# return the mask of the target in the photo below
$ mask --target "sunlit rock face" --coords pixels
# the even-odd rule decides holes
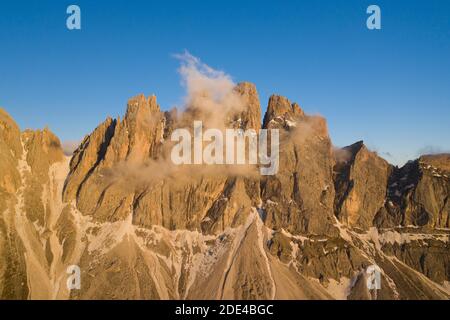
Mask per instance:
[[[108,118],[84,138],[71,157],[64,156],[59,139],[48,129],[22,131],[4,110],[0,109],[0,296],[4,299],[449,299],[449,177],[450,155],[424,156],[399,168],[394,167],[359,142],[339,150],[333,147],[324,118],[305,114],[298,104],[278,95],[271,96],[263,120],[257,89],[252,83],[242,83],[235,86],[218,102],[206,93],[196,92],[184,110],[161,111],[155,96],[139,95],[129,100],[124,118]],[[279,170],[274,176],[260,176],[258,167],[237,171],[226,167],[174,166],[170,160],[171,134],[177,128],[192,128],[193,119],[203,120],[206,125],[247,130],[278,129],[280,133]],[[79,265],[81,272],[81,289],[69,290],[66,285],[68,266]],[[367,288],[367,268],[374,265],[380,268],[381,289],[373,291]],[[217,105],[227,105],[226,113],[209,108]]]
[[[332,145],[329,137],[325,119],[318,116],[306,116],[297,103],[291,103],[287,98],[275,95],[270,98],[268,107],[264,119],[264,129],[280,129],[280,169],[277,175],[268,177],[261,180],[261,193],[267,216],[267,225],[275,229],[283,228],[293,233],[336,235],[337,231],[333,225],[334,221],[333,204],[334,199],[333,170],[333,164]]]

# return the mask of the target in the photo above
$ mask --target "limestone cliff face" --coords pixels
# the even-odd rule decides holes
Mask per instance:
[[[271,96],[261,127],[261,110],[256,87],[249,83],[241,83],[233,89],[231,100],[239,103],[239,108],[205,114],[193,104],[183,111],[161,112],[155,97],[138,96],[130,99],[123,119],[108,118],[83,140],[70,159],[64,156],[58,138],[48,129],[22,132],[7,113],[0,109],[0,298],[35,299],[449,299],[449,177],[450,155],[424,156],[399,168],[394,168],[359,142],[337,152],[333,149],[325,120],[320,117],[306,115],[298,105],[281,96]],[[280,160],[278,173],[272,176],[261,176],[257,169],[234,171],[227,167],[173,166],[170,159],[171,133],[178,128],[192,129],[192,120],[212,121],[226,128],[253,129],[280,129]],[[75,264],[81,268],[81,290],[70,290],[66,287],[67,267]],[[366,268],[375,264],[381,269],[381,290],[368,290]]]
[[[26,180],[26,185],[24,191],[24,203],[28,219],[32,222],[37,222],[40,226],[45,227],[48,220],[49,210],[49,203],[42,200],[44,196],[44,186],[50,182],[49,172],[50,168],[55,163],[63,161],[64,157],[60,141],[47,127],[47,129],[34,131],[27,130],[22,133],[22,140],[26,156],[25,160],[30,170],[23,175]]]
[[[421,157],[418,160],[407,163],[404,167],[395,169],[392,174],[389,180],[389,187],[385,206],[380,211],[377,215],[376,220],[377,225],[381,227],[406,226],[412,226],[436,228],[449,228],[450,224],[449,216],[450,212],[450,205],[448,199],[450,192],[450,172],[448,166],[449,155],[430,155]]]
[[[409,266],[425,275],[432,280],[438,283],[442,283],[450,278],[450,246],[448,242],[444,243],[430,236],[420,239],[402,243],[394,242],[386,242],[383,246],[383,251],[390,255],[392,255]],[[440,237],[446,237],[443,232]]]
[[[254,84],[246,82],[242,82],[236,86],[235,91],[242,97],[245,102],[244,109],[240,114],[234,115],[234,119],[238,125],[237,127],[244,130],[249,129],[254,129],[258,131],[261,127],[261,110],[260,103],[257,90]]]
[[[75,152],[71,164],[71,171],[66,182],[64,195],[66,200],[72,200],[76,198],[78,207],[83,214],[92,215],[103,221],[114,221],[123,219],[128,215],[134,196],[134,187],[127,184],[122,180],[114,184],[114,178],[107,175],[108,170],[126,162],[131,166],[137,167],[145,161],[157,158],[163,141],[164,133],[165,118],[158,105],[155,96],[147,98],[141,95],[129,100],[126,114],[123,120],[116,120],[108,119],[95,130],[91,135],[86,137],[81,145]]]
[[[129,100],[127,110],[123,121],[118,121],[114,135],[108,148],[105,155],[105,160],[102,166],[109,167],[118,162],[127,160],[131,162],[139,163],[149,158],[155,158],[158,154],[158,147],[162,142],[164,130],[164,118],[154,95],[147,98],[142,94]]]
[[[374,225],[381,227],[412,226],[438,228],[449,228],[449,206],[448,199],[450,183],[448,167],[448,155],[434,155],[424,156],[415,161],[411,161],[401,168],[395,168],[372,152],[368,151],[361,141],[339,151],[341,153],[334,168],[336,193],[335,206],[336,216],[345,224],[366,230]],[[347,153],[343,157],[342,153]]]
[[[161,113],[155,97],[138,96],[129,101],[124,121],[108,119],[83,141],[79,149],[75,151],[71,164],[71,171],[66,182],[65,193],[65,200],[77,200],[77,205],[82,213],[93,216],[101,221],[115,221],[124,219],[133,212],[133,223],[143,226],[161,225],[170,229],[201,229],[207,232],[221,230],[242,220],[249,212],[252,204],[259,200],[258,191],[252,190],[260,186],[250,180],[237,177],[228,178],[227,173],[201,174],[179,179],[170,174],[166,175],[162,174],[159,179],[145,179],[139,185],[128,180],[134,175],[139,175],[140,170],[151,177],[153,164],[145,163],[149,160],[158,160],[170,162],[163,150],[164,143],[168,143],[169,132],[195,116],[198,110],[192,108],[183,116],[187,119],[179,120],[175,112]],[[223,117],[230,125],[238,128],[259,130],[261,114],[258,95],[254,85],[247,83],[241,83],[234,90],[244,99],[245,110]],[[108,176],[108,170],[123,170],[123,176],[115,177]]]
[[[365,230],[373,226],[373,221],[376,214],[384,205],[387,193],[388,181],[392,168],[386,161],[378,156],[374,152],[370,152],[361,141],[354,144],[339,151],[341,156],[338,155],[334,171],[335,176],[334,181],[336,191],[335,206],[336,216],[344,223],[353,227],[358,227]]]
[[[425,225],[434,228],[450,228],[450,204],[449,200],[450,188],[450,184],[449,155],[437,155],[435,156],[426,156],[419,158],[418,163],[420,176],[416,186],[409,195],[406,189],[404,193],[405,209],[404,224],[408,225],[412,224],[417,226],[421,226]]]
[[[7,183],[2,184],[0,230],[0,297],[8,299],[24,299],[32,297],[50,297],[46,295],[52,272],[51,268],[57,258],[53,254],[56,250],[57,245],[51,235],[56,217],[59,213],[58,200],[62,190],[57,188],[55,181],[63,179],[67,173],[56,172],[56,166],[65,161],[59,139],[47,129],[34,131],[28,130],[21,133],[15,122],[2,110],[1,118],[0,145],[3,150],[0,159],[0,168],[7,168],[8,172],[4,176]],[[42,292],[42,296],[37,293],[31,294],[32,289]]]
[[[332,225],[334,217],[333,211],[334,191],[332,172],[333,164],[332,147],[325,120],[319,117],[306,116],[297,104],[291,104],[288,99],[278,96],[271,96],[262,127],[269,129],[276,128],[280,130],[280,169],[277,175],[268,177],[261,180],[261,193],[267,215],[267,224],[274,228],[283,228],[293,233],[309,233],[333,235],[336,231]]]
[[[0,210],[3,211],[6,209],[6,202],[7,197],[16,192],[17,189],[20,185],[20,177],[17,168],[18,161],[22,154],[22,148],[20,140],[20,130],[16,124],[6,111],[0,108],[0,192],[2,195],[0,198]]]
[[[78,148],[73,155],[70,162],[70,174],[66,180],[64,190],[64,201],[70,201],[75,200],[80,189],[84,183],[94,171],[104,158],[106,153],[107,148],[114,134],[117,121],[109,118],[96,128],[91,134],[86,136]]]
[[[15,195],[21,184],[20,174],[17,168],[19,160],[22,156],[23,151],[20,139],[20,131],[17,125],[5,110],[0,108],[0,298],[22,299],[26,299],[28,294],[27,286],[22,285],[26,278],[26,267],[23,255],[23,244],[14,227],[14,220],[10,213],[14,211],[14,207],[16,202]]]
[[[267,110],[264,117],[263,124],[263,128],[278,127],[282,127],[287,128],[291,127],[289,122],[295,121],[298,116],[300,118],[305,116],[304,112],[300,108],[297,103],[292,103],[285,97],[277,95],[272,95],[269,100]]]

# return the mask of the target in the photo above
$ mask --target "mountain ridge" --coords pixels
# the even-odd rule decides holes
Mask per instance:
[[[155,97],[140,95],[130,99],[123,119],[108,118],[83,139],[71,158],[65,157],[59,139],[48,129],[22,132],[6,112],[0,108],[0,171],[3,177],[0,181],[0,262],[0,298],[87,299],[357,299],[450,299],[449,222],[449,155],[423,156],[398,169],[359,142],[339,150],[334,150],[324,118],[305,114],[299,105],[277,95],[271,96],[262,122],[258,93],[254,84],[242,83],[237,85],[225,98],[229,106],[223,113],[214,111],[214,99],[201,94],[182,112],[162,112]],[[193,119],[203,120],[205,125],[246,129],[280,129],[280,171],[274,176],[256,176],[250,171],[238,172],[223,170],[180,169],[168,164],[169,137],[174,128],[191,127]],[[81,291],[65,289],[66,267],[73,264],[80,266],[82,273]],[[364,285],[366,268],[374,264],[381,268],[381,290],[369,290]]]

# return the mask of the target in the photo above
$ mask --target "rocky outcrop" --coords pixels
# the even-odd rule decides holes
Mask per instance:
[[[391,166],[386,161],[367,149],[361,141],[350,146],[336,151],[336,164],[334,168],[334,183],[336,191],[335,206],[336,215],[340,221],[348,225],[366,230],[373,225],[385,228],[400,226],[412,226],[438,228],[449,228],[449,205],[448,201],[450,184],[450,175],[448,169],[448,155],[434,155],[424,156],[414,161],[409,162],[401,168]]]
[[[27,216],[31,222],[37,222],[40,226],[45,227],[48,220],[49,210],[49,205],[47,201],[43,201],[44,195],[44,186],[49,183],[49,171],[51,166],[56,163],[63,161],[64,157],[60,141],[47,127],[47,129],[34,131],[27,130],[22,133],[22,139],[26,156],[26,162],[30,170],[25,174],[26,184],[24,191],[24,203]]]
[[[2,111],[1,115],[0,146],[3,150],[0,159],[0,168],[7,169],[1,188],[0,247],[0,298],[7,299],[24,299],[32,297],[50,298],[51,294],[47,295],[48,284],[50,280],[51,267],[56,258],[52,247],[54,243],[51,234],[55,215],[59,214],[58,201],[61,197],[61,190],[56,187],[55,179],[65,178],[66,173],[57,171],[55,165],[64,161],[62,149],[58,138],[47,129],[34,131],[28,130],[21,133],[12,119]]]
[[[388,181],[392,168],[385,160],[381,158],[375,153],[368,150],[361,140],[360,142],[336,151],[336,163],[334,167],[334,182],[336,193],[335,203],[334,203],[336,215],[340,221],[350,226],[359,228],[366,230],[373,225],[373,221],[376,214],[384,205],[387,191]]]
[[[261,110],[260,103],[257,90],[254,84],[246,82],[242,82],[236,86],[235,90],[244,101],[243,111],[239,114],[234,115],[232,120],[235,125],[234,128],[239,128],[244,130],[249,129],[254,129],[258,131],[261,127]]]
[[[64,188],[64,200],[68,202],[69,201],[75,200],[80,189],[84,183],[94,171],[104,158],[109,144],[114,133],[117,121],[109,118],[95,129],[92,134],[86,136],[78,148],[73,155],[70,162],[70,175],[67,177]]]
[[[269,101],[268,109],[264,118],[263,129],[280,129],[280,156],[279,171],[276,175],[261,179],[261,195],[267,216],[266,224],[274,229],[283,228],[292,233],[309,233],[333,235],[337,232],[333,226],[334,213],[333,211],[334,191],[332,172],[333,164],[332,148],[325,120],[317,116],[306,116],[296,103],[291,104],[288,99],[278,96],[272,96]]]
[[[171,132],[175,127],[193,126],[187,121],[195,116],[202,117],[193,106],[180,118],[175,111],[162,113],[156,103],[156,97],[137,96],[129,101],[124,121],[108,119],[89,136],[85,138],[79,149],[75,151],[71,164],[71,171],[67,179],[64,196],[66,200],[76,199],[78,209],[85,214],[93,216],[100,221],[115,221],[124,219],[133,212],[133,223],[143,226],[161,225],[169,229],[201,229],[205,232],[212,232],[223,229],[240,221],[250,212],[250,206],[260,199],[258,193],[252,191],[251,198],[246,193],[252,184],[251,180],[241,178],[229,177],[225,174],[210,173],[193,175],[185,179],[174,179],[170,166],[160,165],[148,161],[168,158],[163,146],[167,141]],[[234,89],[244,101],[245,109],[222,118],[232,125],[245,130],[251,128],[259,131],[261,113],[256,89],[254,85],[247,83],[241,83]],[[141,183],[132,180],[135,176],[139,180],[139,171],[144,172]],[[164,167],[162,172],[153,179],[153,166],[157,171]],[[113,176],[108,175],[113,170]]]
[[[409,242],[386,242],[381,249],[387,254],[392,255],[412,268],[420,272],[432,280],[438,283],[443,283],[449,279],[450,279],[450,254],[449,256],[450,248],[447,237],[443,233],[440,237],[432,234],[428,237],[421,240],[414,240],[414,235]],[[446,241],[441,241],[443,237]]]
[[[75,151],[71,164],[71,171],[66,182],[64,196],[66,200],[71,200],[76,198],[78,207],[82,213],[93,216],[102,221],[113,221],[124,219],[128,214],[134,197],[135,187],[120,179],[115,180],[113,176],[107,176],[113,168],[119,170],[118,166],[123,163],[128,163],[126,169],[131,172],[137,170],[144,161],[157,158],[163,141],[165,117],[159,108],[154,95],[148,98],[141,95],[129,100],[126,114],[123,120],[116,120],[108,119],[93,132],[90,136],[86,137],[80,147]],[[121,172],[116,172],[119,177]]]
[[[136,163],[140,163],[149,158],[157,158],[164,133],[164,118],[159,106],[156,101],[156,96],[151,96],[147,98],[142,94],[129,100],[126,113],[123,121],[118,121],[114,134],[108,147],[106,152],[104,161],[101,165],[106,167],[110,167],[116,163],[122,161],[128,161]]]
[[[20,176],[17,169],[18,161],[22,154],[22,146],[20,140],[20,130],[16,124],[6,111],[0,108],[0,196],[0,213],[7,209],[7,201],[11,195],[15,193],[20,185]]]
[[[378,227],[411,226],[438,228],[450,228],[450,205],[449,201],[450,189],[450,171],[448,171],[448,155],[430,155],[421,157],[417,160],[411,161],[401,168],[396,168],[389,179],[389,184],[387,197],[385,205],[376,216],[376,223]]]
[[[17,125],[5,110],[0,108],[0,299],[26,299],[28,295],[28,289],[26,285],[26,266],[23,254],[24,250],[23,244],[14,227],[14,216],[16,201],[15,195],[22,183],[18,168],[18,164],[23,152],[20,137],[20,131]]]
[[[305,115],[303,111],[297,103],[292,103],[285,97],[277,95],[272,95],[269,100],[268,107],[263,120],[263,128],[278,127],[283,127],[287,129],[293,126],[293,122],[298,118],[303,118]]]

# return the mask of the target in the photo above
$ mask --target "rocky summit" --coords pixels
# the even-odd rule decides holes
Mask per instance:
[[[324,118],[305,114],[298,104],[278,95],[271,96],[263,118],[256,86],[243,82],[236,86],[227,98],[231,107],[213,112],[200,106],[206,94],[191,102],[184,111],[162,111],[155,96],[140,95],[129,100],[124,118],[108,118],[84,138],[71,157],[64,155],[60,141],[49,129],[22,131],[4,109],[0,109],[0,299],[450,299],[450,154],[426,155],[396,168],[367,148],[362,141],[341,149],[334,148]],[[254,167],[237,170],[224,166],[175,166],[170,162],[171,134],[176,128],[192,128],[192,120],[202,120],[207,127],[250,129],[278,129],[280,134],[279,171],[274,176],[261,176]],[[75,289],[67,285],[70,266],[79,266],[81,286]],[[368,269],[375,265],[379,271],[379,284],[375,287],[368,285]]]

